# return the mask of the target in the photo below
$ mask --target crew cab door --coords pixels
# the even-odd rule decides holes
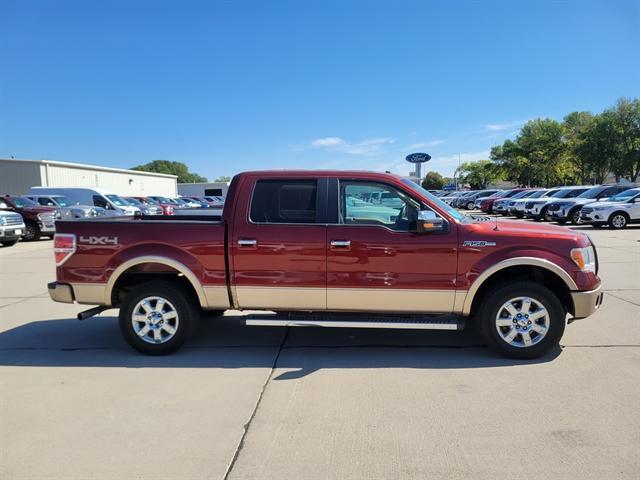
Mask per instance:
[[[229,248],[232,264],[231,288],[237,305],[241,308],[249,308],[282,310],[326,310],[326,194],[326,178],[248,178],[241,191],[249,192],[236,207]]]
[[[328,310],[392,312],[452,312],[455,298],[455,283],[457,263],[457,238],[456,225],[450,221],[443,232],[420,234],[416,233],[415,222],[419,209],[426,209],[406,191],[383,182],[340,179],[330,184],[329,203],[329,216],[333,204],[337,210],[335,224],[329,224],[327,232],[327,306]]]

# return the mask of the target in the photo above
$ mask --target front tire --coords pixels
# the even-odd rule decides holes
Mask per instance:
[[[609,224],[610,228],[615,229],[623,229],[626,227],[629,220],[627,216],[623,213],[614,213],[609,219]]]
[[[39,240],[41,235],[40,233],[40,229],[37,224],[33,221],[27,220],[25,223],[25,230],[24,241],[35,241]]]
[[[119,326],[122,334],[129,345],[139,352],[148,355],[166,355],[177,351],[191,335],[199,319],[199,312],[195,305],[195,298],[184,288],[175,282],[163,281],[152,281],[137,288],[127,295],[120,309],[119,318]]]
[[[529,281],[520,281],[496,288],[485,297],[480,306],[478,319],[483,338],[489,347],[506,357],[521,359],[531,359],[540,357],[557,347],[564,332],[566,313],[559,299],[548,289],[540,284]]]
[[[570,211],[569,217],[572,224],[577,225],[581,224],[582,223],[581,216],[581,212],[580,208],[578,208],[571,212]]]
[[[466,207],[468,211],[469,210],[473,210],[475,205],[475,203],[473,202],[468,202]]]

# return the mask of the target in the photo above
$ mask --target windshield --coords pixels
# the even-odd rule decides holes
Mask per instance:
[[[142,205],[142,201],[141,203],[138,199],[126,197],[125,199],[129,204],[134,206],[138,206]]]
[[[597,197],[601,192],[605,190],[606,187],[594,187],[596,188],[591,188],[577,196],[577,198],[582,198],[593,199]]]
[[[58,196],[60,197],[52,197],[52,199],[58,206],[63,207],[68,207],[72,205],[70,200],[66,197],[62,196]]]
[[[107,194],[109,195],[105,195],[111,202],[117,206],[126,206],[129,204],[125,200],[117,195],[111,194]]]
[[[629,200],[634,197],[640,194],[640,188],[636,188],[628,190],[627,190],[617,194],[609,198],[609,201],[624,201]]]
[[[526,191],[522,191],[516,194],[511,197],[513,199],[525,198],[530,196],[533,192],[528,190],[524,190]]]
[[[564,189],[560,189],[550,197],[557,198],[569,198],[577,196],[579,194],[585,190],[583,189],[575,189],[568,188]]]
[[[461,221],[464,217],[459,211],[448,205],[442,201],[437,197],[433,195],[419,185],[412,181],[407,179],[402,179],[402,182],[411,189],[427,199],[434,204],[438,206],[440,209],[445,211],[454,218]]]
[[[173,203],[170,200],[164,197],[160,196],[155,196],[157,197],[152,197],[160,203],[167,204]]]
[[[538,190],[540,191],[536,191],[529,196],[529,198],[539,198],[548,193],[550,193],[546,190]]]
[[[38,206],[38,204],[30,199],[18,197],[16,197],[12,199],[13,202],[17,208],[32,207]]]

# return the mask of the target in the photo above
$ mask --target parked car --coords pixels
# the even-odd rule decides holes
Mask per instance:
[[[479,207],[483,212],[488,213],[494,213],[494,203],[499,200],[513,197],[514,196],[523,191],[529,189],[523,188],[512,188],[514,189],[505,190],[481,200]]]
[[[81,205],[91,205],[103,208],[117,215],[125,215],[132,216],[136,214],[140,214],[140,210],[130,204],[118,195],[110,191],[104,189],[84,187],[62,188],[64,187],[32,187],[28,195],[61,195],[66,197],[73,203]]]
[[[534,191],[531,195],[525,198],[521,198],[514,201],[508,208],[508,213],[517,217],[518,218],[523,218],[524,214],[525,206],[527,202],[533,199],[540,198],[545,198],[550,196],[557,192],[559,189],[555,188],[553,189],[542,189]]]
[[[604,185],[602,186],[596,186],[585,191],[576,197],[571,199],[559,200],[550,203],[548,207],[549,217],[550,220],[563,224],[569,221],[574,224],[581,223],[581,216],[580,211],[583,206],[594,201],[606,201],[608,198],[631,188],[630,186],[616,185]]]
[[[494,200],[498,198],[502,198],[509,190],[500,190],[495,193],[491,195],[485,196],[479,196],[475,201],[474,209],[482,209],[483,205],[488,205],[490,209],[486,210],[482,210],[486,213],[490,213],[492,205]],[[490,200],[491,203],[486,203],[487,200]]]
[[[603,298],[595,248],[586,234],[547,224],[533,229],[523,221],[488,222],[459,213],[408,179],[384,173],[325,171],[275,171],[241,173],[232,180],[222,216],[161,217],[152,223],[145,217],[115,220],[61,221],[55,242],[56,281],[49,284],[50,298],[60,302],[99,305],[79,315],[85,319],[107,308],[120,308],[119,323],[122,334],[132,347],[145,354],[160,355],[176,351],[193,331],[200,309],[218,311],[230,309],[264,310],[236,319],[250,325],[434,329],[453,330],[463,328],[463,323],[477,322],[486,342],[499,353],[516,358],[536,358],[559,346],[568,313],[575,319],[587,317],[599,307]],[[363,200],[377,197],[372,193],[390,193],[403,202],[399,209]]]
[[[495,213],[505,216],[509,215],[509,209],[518,199],[527,198],[537,190],[531,189],[524,189],[508,197],[496,200],[493,204],[492,211]]]
[[[140,211],[142,215],[162,215],[163,211],[162,207],[156,204],[147,203],[143,203],[142,201],[135,197],[122,197],[131,205],[137,207]]]
[[[484,190],[476,191],[469,195],[464,197],[464,202],[458,199],[459,208],[464,208],[468,210],[473,210],[475,206],[475,203],[478,198],[491,196],[500,190],[494,189]]]
[[[625,228],[630,223],[640,223],[640,187],[626,190],[611,197],[606,201],[590,203],[582,207],[581,212],[581,219],[583,223],[591,223],[592,226],[599,227],[608,224],[610,228],[617,229]]]
[[[133,198],[139,201],[144,205],[151,206],[151,205],[161,207],[163,215],[174,215],[174,206],[169,203],[163,203],[153,198],[141,196],[133,196]]]
[[[451,206],[452,206],[459,209],[463,207],[470,198],[476,193],[477,193],[477,190],[470,190],[468,191],[467,191],[463,194],[457,197],[452,201]]]
[[[67,197],[60,195],[26,195],[25,197],[43,206],[56,207],[60,213],[60,218],[64,219],[71,218],[99,217],[106,216],[110,216],[114,215],[112,211],[108,211],[103,208],[95,206],[73,204]]]
[[[549,204],[562,198],[568,199],[576,197],[590,188],[589,186],[566,186],[564,187],[559,187],[558,191],[547,197],[538,198],[525,203],[524,216],[538,221],[543,220],[550,221],[548,209]]]
[[[6,247],[15,245],[26,232],[26,226],[21,215],[4,208],[8,205],[0,199],[0,244]]]
[[[40,239],[41,236],[52,238],[55,231],[55,223],[56,217],[60,215],[56,208],[41,206],[27,198],[12,196],[8,195],[0,198],[0,209],[5,210],[13,211],[21,215],[24,221],[25,229],[24,240],[30,241]]]

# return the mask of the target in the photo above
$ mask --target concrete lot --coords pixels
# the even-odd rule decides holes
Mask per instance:
[[[144,357],[134,352],[121,340],[112,310],[82,323],[73,318],[84,307],[52,303],[46,292],[46,283],[55,278],[50,240],[0,248],[0,478],[307,479],[488,478],[639,478],[640,470],[640,227],[619,231],[578,227],[591,235],[598,248],[606,297],[603,308],[592,317],[568,326],[560,350],[539,361],[520,362],[494,357],[470,331],[461,334],[433,332],[259,328],[241,326],[234,317],[208,318],[198,336],[176,355],[160,358]]]

